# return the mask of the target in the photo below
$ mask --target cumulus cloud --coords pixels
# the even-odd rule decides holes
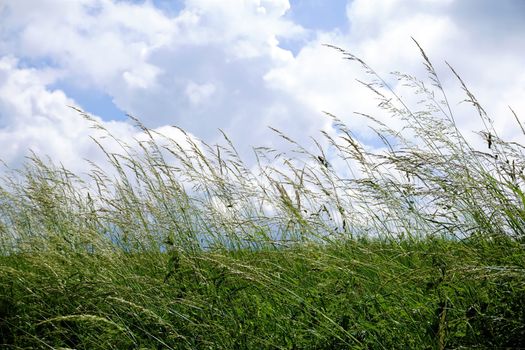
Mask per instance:
[[[1,36],[4,51],[9,50],[11,54],[24,58],[45,59],[64,70],[69,79],[74,79],[85,84],[90,84],[99,89],[106,89],[116,80],[128,78],[131,84],[139,82],[140,87],[145,88],[154,82],[154,78],[159,72],[159,68],[148,64],[146,59],[151,49],[164,43],[172,34],[172,22],[148,2],[140,6],[122,2],[115,2],[107,0],[85,0],[75,1],[45,0],[36,2],[28,0],[21,0],[4,4],[1,11],[2,27]]]
[[[185,91],[188,98],[191,104],[196,105],[202,104],[206,100],[212,96],[215,91],[215,87],[212,83],[207,83],[200,85],[190,81],[187,86]]]
[[[279,47],[279,38],[301,36],[305,29],[282,17],[290,7],[288,0],[241,0],[226,2],[203,0],[188,0],[181,11],[172,16],[157,9],[152,2],[135,3],[105,0],[84,0],[76,2],[49,0],[35,2],[23,0],[3,6],[1,13],[4,25],[1,32],[4,52],[35,60],[47,60],[61,72],[61,80],[105,91],[120,109],[138,117],[151,127],[175,123],[207,140],[218,136],[217,128],[223,128],[241,143],[257,139],[268,124],[279,126],[288,125],[285,121],[295,118],[308,132],[317,130],[318,123],[300,118],[299,114],[307,115],[299,102],[285,100],[267,88],[262,77],[268,70],[291,59],[292,53]],[[246,131],[245,124],[254,126]],[[55,36],[61,40],[46,40]]]
[[[411,36],[417,38],[434,62],[451,94],[450,101],[458,111],[457,121],[468,132],[481,128],[474,115],[456,103],[464,98],[443,62],[446,58],[458,71],[494,117],[497,127],[511,137],[517,137],[517,129],[509,127],[511,120],[506,104],[511,104],[520,115],[525,113],[524,91],[525,77],[519,48],[525,47],[523,6],[520,1],[508,1],[498,7],[492,1],[468,0],[349,0],[346,7],[348,28],[308,30],[288,17],[291,6],[288,0],[187,0],[175,11],[163,11],[151,1],[82,0],[75,1],[53,0],[0,2],[0,37],[1,77],[0,142],[7,147],[2,159],[18,160],[29,146],[62,161],[92,156],[88,129],[66,105],[75,103],[64,90],[49,88],[52,83],[59,87],[62,82],[100,91],[110,96],[118,108],[140,118],[147,126],[157,128],[173,123],[212,143],[218,136],[217,128],[225,130],[247,153],[252,145],[273,143],[266,126],[275,126],[303,143],[320,129],[330,131],[330,121],[322,116],[323,109],[336,114],[366,138],[368,129],[353,111],[373,112],[377,101],[355,81],[356,77],[363,78],[361,69],[322,44],[332,44],[345,48],[363,58],[399,90],[398,83],[387,74],[394,69],[422,75],[426,74]],[[126,123],[105,121],[131,138],[136,131]],[[292,53],[280,43],[294,39],[302,46]]]
[[[40,154],[49,154],[70,165],[75,163],[76,157],[90,153],[89,146],[86,146],[87,137],[86,132],[88,126],[67,106],[75,103],[60,90],[49,91],[45,88],[46,80],[52,80],[51,73],[46,74],[32,69],[18,69],[17,60],[11,57],[5,57],[0,60],[0,120],[2,127],[0,131],[0,146],[3,150],[2,159],[10,165],[17,165],[28,153],[29,149]]]
[[[448,93],[450,102],[457,115],[456,119],[463,131],[472,139],[475,131],[482,129],[482,125],[474,109],[458,103],[466,98],[457,80],[445,64],[445,59],[454,66],[493,118],[497,129],[506,137],[513,138],[520,136],[517,128],[509,126],[514,122],[507,105],[511,105],[524,115],[525,109],[524,101],[518,97],[523,91],[523,78],[525,71],[520,65],[520,57],[516,48],[525,46],[522,34],[524,27],[519,31],[510,31],[499,36],[485,39],[478,29],[492,26],[500,31],[507,16],[524,18],[524,13],[517,15],[511,11],[500,16],[499,22],[465,20],[466,9],[477,6],[464,6],[463,1],[397,0],[353,0],[347,4],[347,15],[350,28],[348,32],[333,31],[326,33],[318,33],[317,37],[302,48],[296,57],[280,67],[271,69],[265,76],[269,83],[289,95],[302,96],[312,110],[327,110],[339,116],[365,137],[369,135],[367,127],[353,112],[373,113],[391,126],[401,127],[401,123],[384,114],[378,113],[372,94],[356,83],[355,78],[363,79],[361,67],[355,63],[341,60],[337,53],[329,52],[322,48],[323,43],[332,44],[346,49],[362,58],[369,64],[408,102],[415,103],[419,98],[402,87],[402,82],[397,82],[389,73],[398,70],[423,78],[427,75],[418,49],[410,37],[415,37],[433,61]],[[488,11],[491,6],[484,0],[482,6]],[[485,47],[485,40],[491,41],[491,48]]]
[[[11,168],[21,168],[25,158],[33,152],[40,157],[49,156],[55,162],[61,164],[80,175],[89,171],[90,167],[87,159],[103,167],[107,164],[104,154],[89,136],[100,139],[108,134],[104,131],[92,129],[96,123],[111,133],[114,137],[132,146],[135,141],[147,140],[148,136],[140,130],[134,127],[130,123],[118,121],[105,121],[96,116],[91,116],[91,121],[84,119],[79,112],[70,107],[82,108],[61,90],[47,88],[56,78],[57,72],[53,70],[41,70],[19,67],[19,63],[15,58],[6,56],[0,59],[0,147],[3,161]],[[177,129],[168,127],[158,127],[155,131],[178,142],[184,147],[188,147],[185,135]],[[115,143],[101,141],[107,152],[123,153],[123,149]],[[193,137],[190,133],[188,137]]]

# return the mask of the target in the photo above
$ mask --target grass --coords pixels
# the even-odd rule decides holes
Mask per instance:
[[[331,114],[335,131],[326,133],[309,148],[300,145],[280,131],[273,130],[293,148],[287,153],[263,147],[255,149],[256,166],[246,166],[225,134],[224,145],[208,145],[186,134],[184,142],[159,134],[133,119],[143,136],[134,146],[114,138],[88,115],[79,110],[106,137],[94,139],[106,153],[108,165],[92,164],[92,171],[84,178],[33,154],[22,169],[6,171],[0,192],[0,346],[7,349],[43,348],[84,349],[380,349],[525,348],[525,276],[524,231],[525,210],[523,145],[499,138],[487,114],[456,72],[451,68],[480,122],[485,149],[476,149],[458,130],[446,93],[430,60],[421,49],[430,85],[409,75],[395,74],[424,102],[411,106],[361,59],[336,47],[345,58],[363,67],[371,80],[362,84],[378,99],[380,109],[405,124],[403,130],[394,130],[372,115],[365,115],[383,145],[376,151],[361,142],[341,120]],[[119,152],[108,152],[117,144]]]

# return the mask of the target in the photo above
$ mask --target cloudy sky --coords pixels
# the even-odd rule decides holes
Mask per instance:
[[[360,67],[342,59],[340,54],[322,44],[333,44],[360,56],[381,74],[399,71],[425,76],[420,57],[411,37],[418,40],[435,64],[446,86],[450,86],[453,108],[463,98],[445,64],[445,59],[454,66],[493,118],[501,134],[515,138],[519,136],[507,105],[525,119],[525,1],[517,0],[120,0],[0,0],[0,158],[11,166],[19,166],[29,150],[44,154],[74,170],[82,170],[82,158],[95,159],[99,156],[90,136],[94,131],[68,105],[76,106],[92,114],[117,136],[126,139],[138,135],[125,116],[127,112],[141,119],[147,127],[168,130],[167,125],[176,125],[212,144],[219,139],[219,128],[225,131],[243,152],[257,145],[271,145],[275,138],[266,126],[272,125],[304,143],[321,130],[330,131],[331,124],[321,111],[335,113],[366,140],[367,127],[352,112],[370,112],[376,104],[354,80],[361,76]],[[458,123],[467,133],[481,128],[474,114],[459,108]]]

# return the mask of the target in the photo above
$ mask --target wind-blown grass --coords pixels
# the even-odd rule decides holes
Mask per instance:
[[[302,146],[278,130],[273,130],[291,145],[293,151],[284,153],[266,147],[255,148],[256,164],[248,167],[225,134],[223,145],[210,146],[185,133],[184,142],[147,128],[132,118],[144,137],[133,146],[118,140],[82,111],[78,111],[121,149],[110,154],[101,139],[95,139],[107,156],[108,165],[94,164],[86,179],[33,154],[23,169],[6,171],[0,191],[0,342],[6,348],[51,348],[104,349],[143,348],[192,349],[209,348],[356,349],[525,347],[525,255],[523,251],[525,210],[523,145],[499,138],[490,119],[458,74],[451,69],[480,119],[486,148],[478,151],[459,131],[455,116],[434,66],[421,49],[430,84],[397,72],[396,77],[413,89],[423,102],[410,107],[365,61],[337,47],[344,58],[361,65],[371,78],[362,84],[379,99],[379,108],[405,123],[404,130],[394,130],[373,115],[365,115],[383,144],[376,152],[366,145],[336,116],[326,113],[333,121],[335,132],[326,133],[311,147]]]

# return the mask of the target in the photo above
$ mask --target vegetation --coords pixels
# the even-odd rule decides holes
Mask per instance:
[[[421,51],[431,86],[407,74],[394,74],[422,100],[411,106],[360,58],[335,47],[347,59],[362,66],[371,80],[362,84],[379,99],[380,114],[386,112],[401,123],[401,130],[391,128],[372,115],[365,115],[383,145],[373,148],[363,144],[341,120],[330,114],[336,133],[324,132],[313,148],[303,147],[278,130],[274,131],[293,147],[290,153],[267,148],[255,148],[256,165],[249,167],[242,160],[225,134],[224,145],[210,146],[188,135],[183,142],[151,130],[134,120],[146,138],[131,146],[113,137],[85,113],[78,111],[105,135],[106,139],[94,139],[106,154],[108,166],[93,164],[88,176],[80,176],[33,155],[22,170],[7,170],[0,188],[0,347],[8,349],[42,348],[107,349],[366,349],[525,348],[525,186],[523,145],[499,138],[488,115],[451,67],[483,127],[479,134],[485,143],[483,151],[475,148],[459,131],[443,86],[429,58]],[[106,141],[120,146],[119,151],[109,152]]]

